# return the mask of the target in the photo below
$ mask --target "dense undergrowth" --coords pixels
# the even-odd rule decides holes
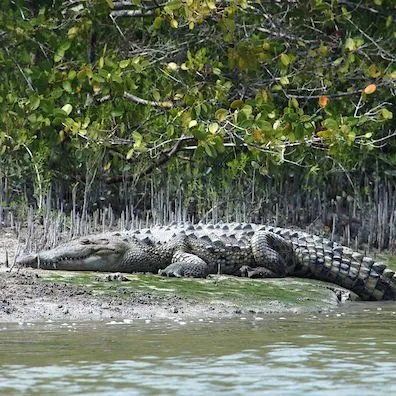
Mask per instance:
[[[110,210],[130,218],[132,213],[159,221],[189,218],[195,220],[249,220],[317,227],[331,233],[341,234],[348,243],[362,241],[381,248],[396,245],[396,134],[393,114],[396,73],[394,48],[395,32],[395,6],[392,0],[337,1],[331,0],[269,2],[240,0],[214,1],[173,0],[161,3],[149,0],[122,1],[16,1],[1,1],[0,36],[0,212],[12,214],[22,221],[27,219],[31,207],[40,219],[53,209],[67,213],[76,212],[84,221],[96,210]],[[0,221],[9,222],[9,215],[0,214]]]

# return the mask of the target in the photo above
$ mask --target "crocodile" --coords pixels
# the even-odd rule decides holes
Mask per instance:
[[[146,272],[157,273],[164,276],[176,276],[205,277],[212,273],[263,278],[292,276],[313,278],[333,283],[348,289],[356,294],[363,300],[396,300],[396,274],[385,265],[328,239],[295,230],[256,224],[234,223],[220,223],[218,224],[184,224],[146,228],[119,232],[111,232],[77,238],[51,249],[20,256],[16,262],[21,266],[25,266],[46,269],[115,272]]]

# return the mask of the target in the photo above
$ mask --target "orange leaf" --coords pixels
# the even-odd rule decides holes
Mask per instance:
[[[369,85],[364,89],[364,93],[368,95],[374,93],[376,90],[376,86],[375,84],[371,84]]]
[[[327,105],[329,100],[327,96],[320,96],[319,99],[319,103],[320,107],[325,108]]]
[[[253,137],[255,142],[257,143],[261,143],[263,140],[263,134],[261,130],[259,129],[254,129],[253,132]]]

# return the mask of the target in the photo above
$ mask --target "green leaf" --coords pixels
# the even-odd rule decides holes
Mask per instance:
[[[119,65],[121,69],[123,69],[129,66],[130,62],[130,59],[127,59],[120,61]]]
[[[114,4],[112,0],[106,0],[107,5],[108,3],[109,8],[114,9]]]
[[[64,110],[59,108],[55,108],[53,111],[54,120],[58,118],[63,120],[67,115],[65,111]]]
[[[244,105],[241,109],[241,111],[246,117],[250,117],[252,114],[253,110],[252,106],[248,105]]]
[[[350,38],[348,38],[345,42],[344,46],[346,50],[353,51],[357,48],[356,47],[354,39]]]
[[[39,107],[40,103],[40,98],[38,96],[34,96],[32,97],[31,97],[29,101],[30,101],[30,108],[31,110],[35,110]]]
[[[163,18],[159,17],[156,17],[154,20],[153,24],[153,28],[156,30],[160,29],[160,28],[162,24]]]
[[[194,127],[198,124],[196,120],[191,120],[188,125],[189,129],[190,128]]]
[[[54,62],[56,63],[60,61],[60,59],[61,61],[64,55],[63,53],[56,53],[54,56]]]
[[[78,33],[78,27],[73,27],[69,29],[67,35],[68,39],[73,40],[71,39],[75,39]]]
[[[386,108],[382,108],[384,109],[381,109],[381,113],[382,117],[386,120],[389,120],[393,118],[393,113],[387,109]]]
[[[354,143],[356,137],[356,133],[352,131],[350,131],[347,136],[348,142],[350,144]]]
[[[217,120],[221,122],[225,120],[227,117],[229,113],[228,114],[228,110],[224,109],[218,109],[215,113],[215,117]]]
[[[71,44],[71,42],[67,40],[68,41],[64,41],[59,48],[59,50],[63,52],[64,53],[70,48]]]
[[[244,104],[244,101],[242,100],[236,99],[238,100],[235,100],[231,103],[230,108],[233,109],[241,108]]]
[[[170,62],[169,64],[168,62],[167,68],[168,70],[173,71],[177,71],[179,67],[178,66],[175,62]]]
[[[167,13],[171,14],[172,11],[176,11],[180,9],[183,6],[181,0],[172,0],[168,2],[167,2],[164,8],[164,9]]]
[[[32,115],[31,113],[28,117],[28,119],[31,123],[35,123],[37,120],[36,114],[34,112]]]
[[[210,133],[214,134],[218,131],[219,127],[218,123],[212,123],[208,126],[210,127],[208,128]]]
[[[103,83],[106,81],[105,78],[104,78],[100,75],[99,74],[95,74],[94,76],[93,74],[92,80],[96,82]]]
[[[335,131],[339,129],[339,125],[337,121],[333,119],[330,118],[323,121],[323,125],[327,128],[333,131]]]
[[[134,148],[131,148],[127,153],[126,158],[127,160],[131,159],[134,153]]]
[[[124,109],[120,108],[116,109],[115,109],[111,111],[111,115],[114,117],[119,117],[123,115],[124,113]]]
[[[72,109],[73,108],[71,104],[65,104],[62,108],[62,110],[67,114],[65,115],[69,115],[71,113]]]
[[[273,127],[271,123],[268,121],[261,119],[257,121],[257,124],[260,129],[265,132],[271,132],[273,131]]]
[[[161,97],[159,92],[158,91],[154,91],[153,93],[153,97],[155,101],[160,101]]]
[[[338,58],[333,62],[334,67],[335,66],[338,66],[342,63],[343,59],[342,57]]]
[[[281,80],[279,80],[282,85],[288,85],[290,82],[287,76],[284,76],[279,79]]]
[[[72,91],[72,89],[70,81],[67,80],[62,83],[63,90],[64,89],[66,92],[71,93]]]
[[[292,98],[290,101],[291,106],[292,106],[297,109],[298,107],[299,109],[299,104],[296,98]]]
[[[207,0],[206,3],[209,9],[211,10],[215,10],[216,8],[215,0]]]
[[[75,70],[70,70],[68,74],[68,80],[73,81],[77,74]]]
[[[215,148],[210,146],[209,144],[205,144],[204,147],[206,154],[210,157],[216,157],[216,153]]]
[[[143,140],[143,136],[137,131],[133,131],[132,134],[132,136],[135,142],[142,142]]]
[[[281,62],[283,65],[288,66],[290,63],[290,58],[286,53],[282,53],[280,57]]]

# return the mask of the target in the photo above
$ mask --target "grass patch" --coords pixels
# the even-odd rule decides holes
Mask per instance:
[[[309,279],[290,278],[274,279],[253,279],[222,276],[216,276],[206,279],[184,278],[170,278],[144,274],[125,274],[129,281],[113,281],[109,282],[99,281],[98,276],[103,278],[104,274],[89,272],[71,272],[45,271],[41,275],[44,282],[51,282],[71,284],[85,287],[91,290],[95,295],[121,295],[126,298],[138,292],[148,292],[159,297],[176,296],[192,300],[211,303],[220,302],[235,305],[256,308],[271,302],[278,302],[290,307],[313,306],[335,304],[331,297],[332,293],[326,283]]]
[[[387,264],[389,268],[395,271],[396,271],[396,255],[392,254],[388,255],[386,255],[384,256],[384,260],[385,264]]]

